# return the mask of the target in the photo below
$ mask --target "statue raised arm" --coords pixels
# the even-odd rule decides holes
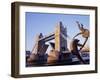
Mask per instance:
[[[82,37],[87,38],[89,37],[89,30],[84,28],[83,26],[85,25],[81,24],[77,21],[76,22],[78,27],[80,31],[78,34],[73,37],[74,38],[79,35],[80,35],[81,33]]]
[[[78,27],[80,31],[80,32],[73,37],[73,39],[79,35],[82,35],[83,38],[85,38],[85,40],[82,47],[81,47],[79,51],[83,48],[87,41],[89,36],[89,30],[84,28],[83,26],[85,26],[77,21],[76,22]]]

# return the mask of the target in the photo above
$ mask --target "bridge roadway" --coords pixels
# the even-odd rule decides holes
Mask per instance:
[[[41,41],[42,40],[46,42],[51,40],[55,38],[55,33],[53,33],[55,32],[51,33],[47,35],[40,39],[38,40]],[[67,36],[62,33],[60,33],[61,36],[66,40],[67,40]]]
[[[47,35],[40,39],[38,40],[41,41],[42,40],[46,42],[51,40],[55,38],[55,36],[54,32],[52,33],[51,33]]]

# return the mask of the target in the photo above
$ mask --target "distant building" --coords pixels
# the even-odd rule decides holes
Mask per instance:
[[[30,57],[31,53],[30,51],[26,51],[26,60]]]
[[[26,55],[30,55],[32,53],[30,51],[26,51]]]

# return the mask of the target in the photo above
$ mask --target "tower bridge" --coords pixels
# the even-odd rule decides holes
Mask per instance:
[[[44,43],[51,40],[54,40],[55,42],[55,50],[60,51],[64,50],[64,51],[68,50],[67,47],[67,31],[65,27],[64,29],[62,22],[59,22],[56,27],[54,32],[49,34],[50,35],[43,36],[43,34],[41,33],[38,35],[36,41],[36,45],[33,47],[36,47],[32,50],[32,54],[33,53],[38,53],[41,48],[43,49],[44,47],[42,46],[48,46]],[[44,53],[42,50],[43,54],[44,54],[46,50],[44,50]],[[47,49],[46,47],[45,49]],[[34,51],[35,51],[36,52],[34,52]]]
[[[54,43],[50,44],[53,45],[54,48],[52,52],[51,50],[48,56],[47,61],[49,63],[51,63],[53,61],[57,61],[59,59],[59,55],[62,55],[60,54],[64,52],[65,54],[65,52],[70,53],[68,52],[67,43],[67,29],[63,26],[62,22],[59,22],[56,26],[54,32],[51,33],[45,36],[41,33],[35,37],[38,37],[36,38],[36,42],[32,50],[32,54],[30,56],[31,59],[29,60],[33,59],[32,60],[36,59],[34,60],[38,59],[36,60],[42,59],[46,59],[45,58],[44,56],[47,50],[49,45],[45,44],[45,43],[49,41],[54,40]],[[60,57],[62,58],[60,59],[64,59],[61,57],[67,56],[65,55]],[[37,56],[38,54],[38,58]],[[44,60],[40,60],[42,61]]]

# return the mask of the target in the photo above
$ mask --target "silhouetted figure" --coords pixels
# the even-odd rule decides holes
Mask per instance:
[[[78,46],[83,46],[77,42],[79,42],[79,40],[77,39],[73,39],[73,40],[70,45],[70,49],[72,54],[75,55],[76,55],[77,58],[84,64],[85,64],[85,62],[80,55],[78,48]]]

